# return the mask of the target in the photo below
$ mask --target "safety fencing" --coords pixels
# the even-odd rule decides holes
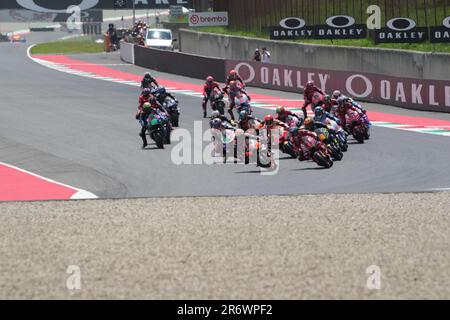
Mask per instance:
[[[363,71],[359,72],[355,71],[326,70],[318,68],[290,66],[278,64],[263,64],[246,60],[232,60],[220,58],[214,58],[197,55],[146,48],[134,45],[135,64],[149,69],[196,78],[203,79],[208,75],[212,75],[219,81],[224,81],[229,69],[236,69],[248,85],[256,87],[292,92],[302,92],[304,83],[310,80],[315,80],[319,86],[328,92],[337,89],[341,90],[344,94],[351,96],[361,101],[378,103],[419,110],[443,112],[450,113],[450,81],[418,78],[410,78],[395,76],[389,76]]]

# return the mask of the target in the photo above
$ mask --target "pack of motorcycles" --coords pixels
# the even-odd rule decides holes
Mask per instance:
[[[241,161],[246,164],[255,164],[259,167],[270,169],[276,169],[277,165],[272,152],[276,148],[282,153],[294,159],[299,158],[299,149],[294,147],[293,137],[291,133],[293,128],[302,128],[304,118],[288,116],[285,127],[279,126],[269,129],[262,125],[262,121],[255,119],[250,129],[244,132],[233,120],[228,121],[222,120],[220,126],[211,127],[213,147],[212,156],[222,156],[224,164],[232,159]],[[368,125],[360,115],[350,111],[346,116],[346,125],[344,129],[335,121],[328,119],[326,125],[322,122],[314,122],[313,130],[314,134],[302,139],[301,144],[302,150],[307,150],[311,160],[319,166],[326,168],[332,168],[334,161],[341,161],[348,149],[347,139],[350,134],[359,143],[363,143],[370,137]],[[158,113],[148,122],[147,133],[159,148],[163,149],[165,144],[171,144],[170,136],[173,128],[179,126],[180,112],[178,101],[167,95],[164,87],[153,87],[152,93],[168,113]],[[213,93],[211,108],[218,111],[224,117],[226,104],[223,92]],[[239,115],[243,110],[252,116],[253,110],[248,99],[236,99],[236,109]],[[320,106],[323,104],[317,102],[315,104]]]

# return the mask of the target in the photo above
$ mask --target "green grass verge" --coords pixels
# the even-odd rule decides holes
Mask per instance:
[[[412,50],[426,52],[435,52],[450,53],[450,45],[445,43],[436,44],[426,43],[420,43],[410,44],[406,43],[382,44],[374,44],[372,40],[367,38],[365,39],[353,39],[331,40],[316,40],[312,39],[304,40],[296,40],[293,42],[315,44],[344,46],[363,47],[382,48],[391,49]],[[238,31],[228,29],[227,27],[204,27],[194,29],[200,32],[208,32],[212,33],[247,37],[265,39],[269,39],[269,34],[262,32]]]
[[[56,41],[47,43],[39,44],[33,47],[30,54],[66,54],[89,53],[97,53],[104,52],[104,43],[96,43],[94,39],[90,37],[81,37],[77,38]]]

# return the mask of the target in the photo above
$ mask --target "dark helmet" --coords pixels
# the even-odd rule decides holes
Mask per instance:
[[[144,78],[148,80],[151,79],[151,74],[148,72],[146,72],[144,76]]]
[[[307,87],[309,89],[314,87],[315,85],[314,81],[308,81],[306,85],[306,89]]]
[[[214,118],[210,123],[211,128],[218,129],[222,128],[221,127],[222,121],[218,118]]]
[[[324,114],[324,109],[323,111],[322,107],[318,106],[319,107],[316,107],[314,111],[315,117],[316,118],[321,119]]]
[[[157,101],[156,97],[152,96],[151,98],[150,96],[149,102],[153,105],[157,103]]]
[[[206,79],[207,82],[209,83],[213,83],[214,82],[214,78],[212,76],[208,76]]]
[[[142,92],[142,94],[146,97],[150,95],[151,91],[149,88],[145,88]]]
[[[346,97],[342,96],[338,98],[337,101],[338,106],[344,106],[347,101]]]
[[[270,126],[271,125],[274,123],[274,118],[273,116],[269,114],[270,115],[266,115],[264,118],[264,120],[265,124]]]
[[[244,110],[242,111],[241,111],[239,115],[241,121],[242,120],[246,120],[248,118],[249,114]]]

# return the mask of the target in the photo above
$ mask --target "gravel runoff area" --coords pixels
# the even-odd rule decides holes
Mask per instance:
[[[0,298],[65,299],[93,298],[174,299],[349,299],[450,298],[450,193],[440,193],[254,197],[170,198],[58,202],[0,203]],[[78,266],[81,274],[81,290],[69,290],[66,286],[68,265]],[[367,267],[377,265],[381,273],[381,289],[372,291],[367,288]]]

